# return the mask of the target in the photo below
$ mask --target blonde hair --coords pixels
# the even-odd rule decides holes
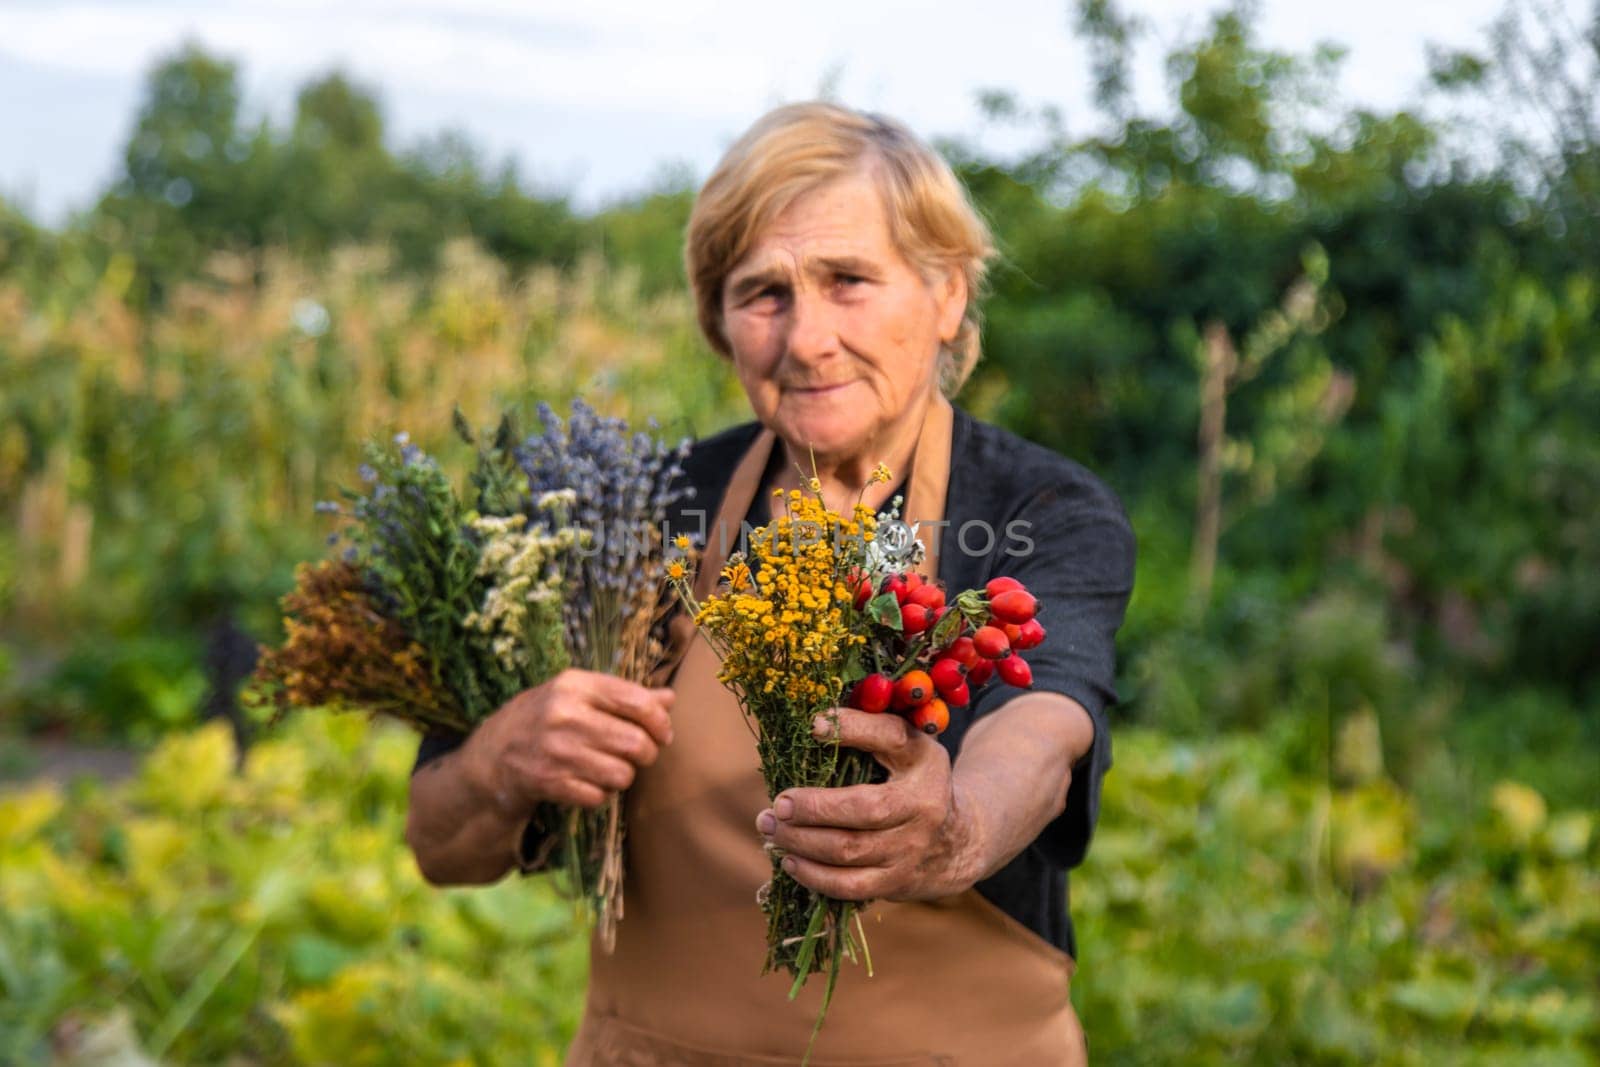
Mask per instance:
[[[698,194],[687,228],[685,261],[702,331],[713,348],[726,357],[730,351],[721,319],[724,281],[768,225],[800,197],[833,180],[865,171],[873,175],[883,197],[891,238],[898,251],[929,281],[946,270],[960,270],[967,281],[967,306],[956,337],[940,350],[940,386],[948,396],[960,390],[980,358],[978,299],[994,248],[990,233],[949,164],[899,122],[828,103],[812,102],[782,106],[764,115],[728,150]]]

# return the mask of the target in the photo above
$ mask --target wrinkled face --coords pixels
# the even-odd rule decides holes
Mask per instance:
[[[959,270],[930,283],[899,253],[891,238],[882,196],[868,174],[859,174],[833,181],[799,198],[777,217],[728,276],[723,289],[723,325],[735,368],[757,417],[799,453],[813,448],[819,461],[877,460],[864,452],[881,445],[889,432],[902,426],[936,390],[936,371],[941,342],[955,338],[965,310],[967,290]]]

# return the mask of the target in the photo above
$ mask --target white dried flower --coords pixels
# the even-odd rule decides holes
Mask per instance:
[[[476,573],[493,579],[479,611],[472,616],[470,623],[482,633],[496,635],[491,646],[498,661],[509,671],[517,671],[531,663],[526,646],[529,636],[539,631],[539,624],[559,618],[562,581],[561,561],[572,539],[567,529],[552,533],[541,528],[527,529],[526,517],[520,514],[507,517],[477,517],[470,524],[484,539]]]

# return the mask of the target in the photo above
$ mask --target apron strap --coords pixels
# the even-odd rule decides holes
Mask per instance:
[[[908,526],[923,520],[931,525],[918,532],[926,547],[925,561],[918,569],[928,577],[937,577],[941,528],[937,525],[944,517],[951,462],[953,407],[941,393],[936,395],[927,408],[912,461],[911,479],[902,515]],[[742,523],[759,489],[777,437],[770,429],[763,429],[738,463],[725,492],[715,521],[707,529],[707,540],[693,588],[697,599],[703,600],[714,591],[716,581],[734,545],[738,543]]]
[[[707,537],[694,584],[694,594],[697,600],[703,601],[714,592],[717,579],[742,531],[741,526],[760,487],[776,438],[772,430],[764,428],[751,444],[735,469],[724,494],[715,520],[707,530]]]
[[[942,531],[952,458],[953,406],[942,394],[936,394],[925,415],[912,465],[911,480],[902,517],[908,526],[922,521],[930,524],[918,533],[926,548],[925,560],[917,568],[926,578],[938,579]]]

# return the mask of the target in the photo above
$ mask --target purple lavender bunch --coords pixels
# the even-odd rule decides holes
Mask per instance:
[[[533,522],[576,525],[582,535],[567,570],[562,619],[572,664],[643,683],[658,665],[664,647],[660,634],[667,604],[665,525],[669,507],[687,494],[680,486],[688,440],[670,448],[650,432],[630,433],[623,420],[606,418],[578,399],[566,424],[544,403],[537,410],[544,431],[527,439],[517,452],[519,465],[527,475]],[[601,943],[610,949],[622,910],[622,844],[624,833],[621,800],[614,794],[600,810],[567,809],[546,822],[561,826],[560,855],[574,891],[590,903]],[[537,506],[561,490],[573,494],[570,514]]]
[[[547,403],[536,409],[544,432],[529,437],[518,451],[518,460],[529,481],[530,501],[537,501],[546,493],[568,488],[576,492],[576,505],[568,519],[588,534],[566,598],[565,619],[573,661],[590,669],[626,675],[635,673],[621,660],[627,650],[620,638],[629,614],[636,610],[642,593],[648,592],[652,604],[662,584],[662,536],[669,508],[689,492],[680,483],[689,440],[671,447],[654,435],[658,427],[652,419],[646,432],[630,433],[624,420],[604,417],[580,399],[573,402],[571,416],[565,423]],[[529,519],[539,521],[545,517],[532,513]]]

